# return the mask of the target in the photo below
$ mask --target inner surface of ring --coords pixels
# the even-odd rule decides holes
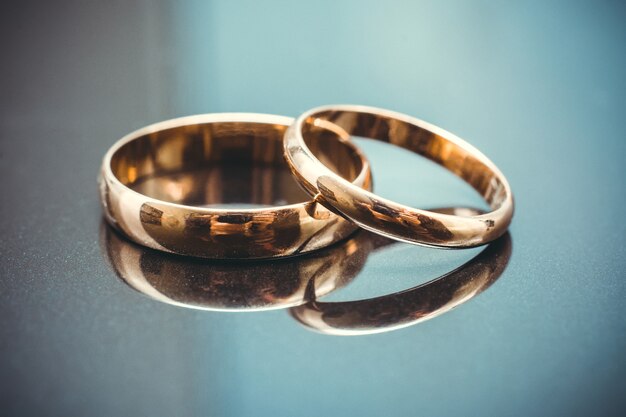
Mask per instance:
[[[317,137],[321,135],[321,130],[330,131],[321,127],[324,123],[316,123],[319,119],[331,122],[346,131],[350,135],[380,140],[409,150],[425,157],[444,167],[463,179],[482,195],[490,206],[495,209],[501,206],[506,197],[506,187],[490,167],[466,150],[442,136],[428,130],[402,120],[375,114],[363,112],[342,110],[340,111],[324,111],[315,113],[308,117],[302,127],[302,134],[308,147],[312,150]]]
[[[170,128],[136,138],[120,147],[113,155],[111,161],[112,172],[123,184],[144,195],[160,200],[181,204],[197,206],[221,206],[233,204],[237,205],[270,206],[306,202],[311,198],[302,190],[293,177],[283,157],[283,135],[288,126],[278,124],[239,122],[212,122]],[[352,148],[339,141],[336,133],[320,129],[320,138],[310,150],[335,172],[350,181],[354,180],[363,168],[361,160]]]

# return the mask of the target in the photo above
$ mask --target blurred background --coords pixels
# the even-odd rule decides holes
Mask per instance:
[[[621,217],[625,201],[626,7],[619,1],[528,1],[515,3],[488,1],[311,1],[146,1],[24,2],[3,4],[0,16],[0,185],[3,196],[0,208],[0,396],[4,415],[175,415],[302,416],[325,415],[499,415],[619,415],[624,414],[626,327],[624,319],[626,227]],[[513,247],[506,271],[484,293],[434,320],[377,335],[338,338],[305,329],[284,310],[249,313],[207,312],[166,305],[134,291],[115,274],[99,208],[96,180],[102,155],[120,137],[147,124],[183,115],[212,112],[258,112],[295,116],[313,106],[332,103],[365,104],[408,113],[454,132],[482,150],[508,177],[517,200],[511,232]],[[465,183],[418,157],[382,144],[359,140],[372,163],[377,193],[417,207],[481,205],[481,200]],[[342,301],[369,298],[412,288],[459,267],[482,250],[444,251],[397,244],[371,254],[355,279],[323,300]]]

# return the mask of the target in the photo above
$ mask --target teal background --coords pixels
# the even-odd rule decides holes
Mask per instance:
[[[625,222],[625,179],[626,10],[622,2],[507,2],[231,1],[33,2],[2,6],[0,40],[4,56],[0,71],[0,231],[0,380],[3,415],[298,416],[328,415],[527,416],[622,415],[625,411]],[[283,311],[239,314],[195,311],[161,304],[129,289],[110,269],[98,243],[101,217],[95,181],[101,157],[119,137],[146,124],[186,114],[231,111],[274,113],[295,116],[313,106],[335,103],[367,104],[408,113],[452,131],[481,149],[508,176],[516,197],[516,214],[511,227],[513,254],[506,272],[489,290],[451,312],[421,324],[393,332],[361,337],[334,337],[310,332]],[[360,140],[374,169],[376,190],[382,195],[414,206],[481,205],[480,198],[461,181],[413,155],[383,145]],[[353,300],[399,291],[433,279],[472,258],[480,250],[448,251],[398,245],[371,256],[361,274],[346,288],[330,295],[327,300]]]

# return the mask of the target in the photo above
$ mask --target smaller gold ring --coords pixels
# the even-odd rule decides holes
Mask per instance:
[[[379,234],[402,241],[428,246],[455,248],[479,246],[492,241],[505,233],[511,221],[514,210],[513,196],[507,180],[495,165],[477,149],[451,133],[418,119],[399,113],[371,107],[348,105],[335,105],[316,108],[303,113],[285,133],[285,151],[289,165],[302,186],[321,203],[335,210],[364,228]],[[441,165],[466,181],[481,194],[491,207],[492,211],[481,215],[457,216],[412,208],[380,197],[368,191],[355,186],[334,173],[309,148],[319,140],[315,133],[328,128],[342,130],[350,135],[377,139],[412,151]]]
[[[306,197],[288,175],[291,188],[267,173],[267,167],[285,167],[282,140],[286,128],[293,122],[293,118],[263,114],[224,113],[193,116],[157,123],[129,134],[113,145],[104,157],[99,181],[101,201],[107,221],[137,243],[166,252],[199,257],[239,259],[289,256],[322,248],[349,236],[358,227],[313,201],[305,201]],[[225,208],[196,205],[193,196],[201,191],[205,196],[229,192],[187,179],[188,173],[214,166],[220,163],[235,171],[239,166],[252,170],[249,181],[240,186],[250,191],[262,208]],[[332,166],[338,175],[344,176],[358,187],[371,188],[371,176],[368,161],[349,140],[339,138],[319,147],[320,157]],[[276,195],[286,188],[296,190],[301,199],[291,196],[296,203],[275,206],[277,200],[288,196]],[[343,134],[338,131],[331,135]]]

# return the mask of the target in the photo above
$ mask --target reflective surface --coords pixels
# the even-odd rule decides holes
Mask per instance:
[[[486,289],[499,278],[508,263],[511,253],[511,241],[508,234],[493,243],[482,253],[463,266],[431,282],[396,293],[365,300],[331,303],[319,302],[315,300],[320,296],[312,290],[312,299],[305,304],[291,309],[292,315],[305,325],[322,333],[337,335],[363,335],[390,331],[406,327],[435,317],[446,312],[467,301]],[[313,281],[310,285],[317,290],[317,284]]]
[[[372,248],[371,236],[357,231],[356,235],[340,243],[304,256],[278,260],[251,261],[245,262],[209,261],[180,256],[164,255],[126,240],[104,223],[101,228],[101,249],[118,276],[136,290],[158,301],[187,308],[221,311],[255,311],[284,308],[304,304],[345,285],[359,272]]]
[[[625,39],[624,6],[617,2],[358,2],[283,3],[273,2],[47,2],[7,5],[0,15],[0,39],[5,55],[0,72],[0,183],[4,194],[0,210],[0,397],[3,416],[408,416],[579,416],[624,414],[626,323],[624,265],[626,247],[624,175]],[[103,155],[118,137],[150,123],[190,114],[229,111],[272,113],[294,117],[308,108],[328,103],[359,103],[401,111],[442,126],[475,145],[506,173],[516,196],[516,214],[510,230],[514,247],[506,270],[486,291],[450,312],[414,326],[380,334],[354,337],[335,337],[304,329],[284,309],[249,313],[228,313],[179,308],[144,296],[118,278],[100,247],[101,214],[95,182]],[[369,299],[426,284],[480,255],[480,249],[447,251],[397,244],[370,253],[354,280],[317,300],[328,304]],[[468,206],[486,209],[479,195],[448,172],[408,152],[364,140],[359,142],[372,164],[376,194],[415,207]],[[181,301],[184,292],[175,288],[166,295]]]
[[[219,311],[257,311],[302,306],[291,310],[291,314],[304,325],[324,333],[340,335],[353,335],[379,333],[397,329],[421,322],[444,313],[474,297],[495,282],[506,267],[512,251],[509,235],[492,244],[482,253],[463,266],[433,281],[411,289],[367,300],[335,303],[317,302],[319,298],[346,285],[358,275],[371,252],[386,248],[398,242],[366,231],[358,231],[351,238],[313,253],[287,259],[240,262],[224,261],[210,261],[175,255],[165,255],[127,240],[110,227],[103,224],[100,230],[101,251],[119,278],[138,291],[158,301],[186,308]],[[438,211],[459,215],[469,213],[461,209],[439,209]]]

